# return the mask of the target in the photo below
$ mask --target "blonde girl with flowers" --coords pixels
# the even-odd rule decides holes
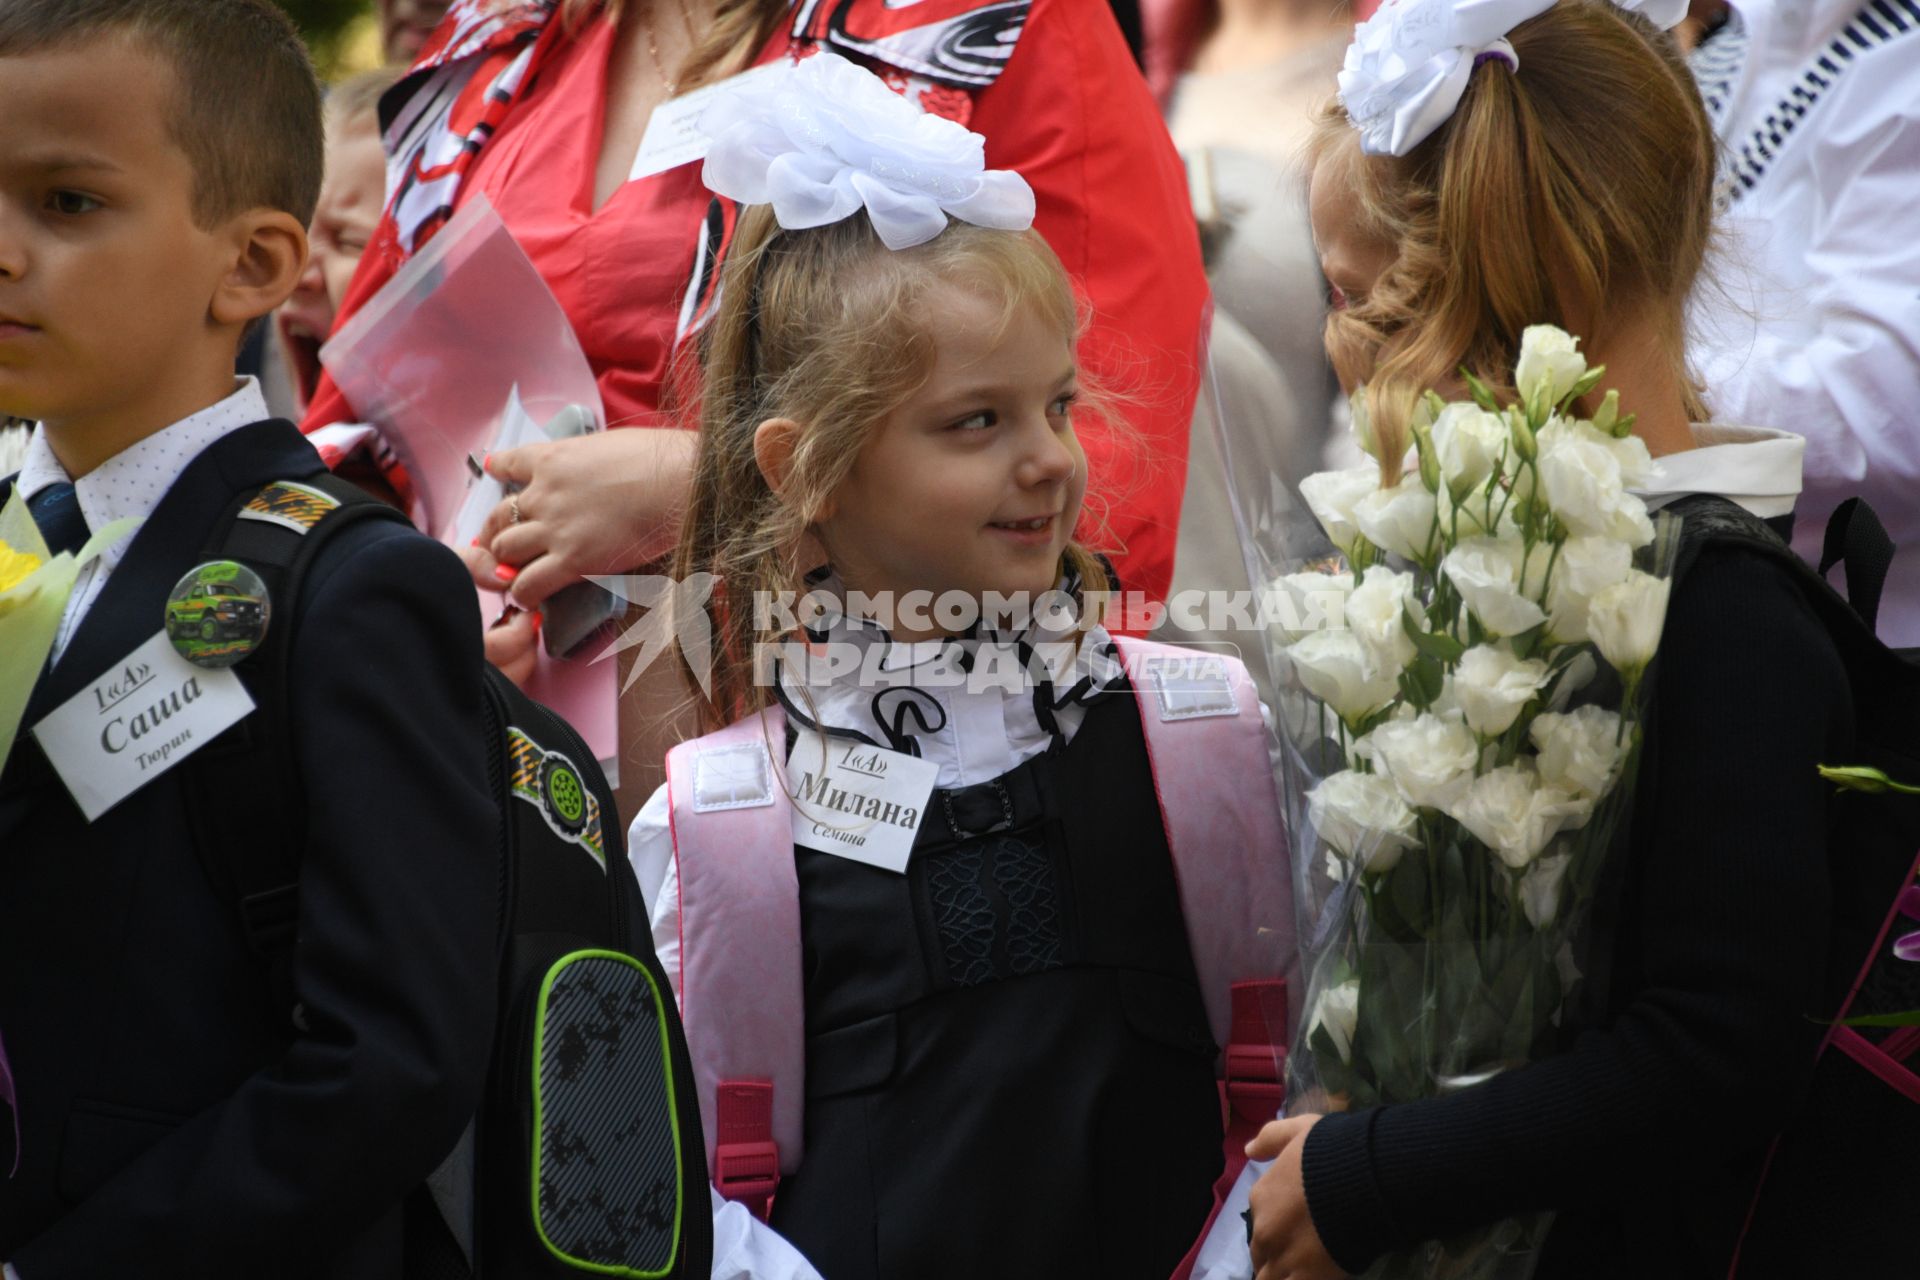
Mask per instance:
[[[1561,1052],[1434,1098],[1274,1122],[1251,1152],[1274,1163],[1251,1188],[1251,1261],[1217,1273],[1308,1280],[1358,1273],[1407,1275],[1424,1242],[1460,1237],[1501,1220],[1545,1210],[1557,1214],[1538,1253],[1519,1264],[1537,1277],[1724,1277],[1772,1136],[1806,1084],[1829,990],[1828,796],[1815,764],[1844,752],[1851,728],[1846,677],[1832,643],[1782,566],[1725,542],[1708,542],[1674,589],[1654,665],[1631,820],[1622,823],[1595,901],[1585,1015]],[[1390,0],[1358,32],[1312,154],[1312,216],[1323,265],[1338,297],[1326,345],[1346,386],[1367,385],[1370,438],[1385,484],[1398,483],[1426,390],[1463,401],[1462,367],[1508,397],[1543,381],[1562,395],[1553,367],[1575,353],[1535,341],[1522,361],[1522,333],[1539,324],[1571,332],[1637,420],[1612,462],[1653,510],[1689,494],[1718,495],[1776,527],[1791,521],[1803,443],[1781,431],[1701,422],[1701,396],[1689,377],[1683,311],[1707,260],[1713,207],[1714,143],[1699,93],[1666,29],[1685,13],[1680,0]],[[1611,420],[1596,391],[1573,415]]]
[[[1257,701],[1239,663],[1114,640],[1097,620],[1107,569],[1077,538],[1087,481],[1075,423],[1095,412],[1075,352],[1083,317],[1060,261],[1031,228],[1032,194],[1018,174],[984,170],[978,135],[915,111],[865,73],[824,55],[709,112],[708,184],[747,206],[705,340],[699,457],[675,575],[683,585],[712,574],[712,594],[680,639],[710,627],[712,666],[687,653],[708,734],[670,753],[667,782],[633,823],[631,852],[687,1016],[718,1192],[751,1205],[834,1279],[1095,1274],[1165,1280],[1207,1223],[1224,1157],[1216,1065],[1230,1040],[1265,1061],[1268,1116],[1285,1009],[1233,1001],[1232,981],[1284,978],[1292,932],[1284,868],[1264,855],[1280,838]]]

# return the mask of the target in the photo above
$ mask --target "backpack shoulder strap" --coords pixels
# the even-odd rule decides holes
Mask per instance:
[[[1675,586],[1709,545],[1739,546],[1769,559],[1794,581],[1849,665],[1875,671],[1898,659],[1880,642],[1874,630],[1880,594],[1895,549],[1876,513],[1863,499],[1849,499],[1835,511],[1826,529],[1821,564],[1817,570],[1799,557],[1771,524],[1724,498],[1700,493],[1674,501],[1662,510],[1680,518],[1679,540],[1672,575]],[[1844,597],[1823,576],[1837,563],[1848,572],[1848,594]]]
[[[1298,961],[1286,839],[1258,696],[1244,666],[1237,659],[1121,636],[1114,641],[1139,697],[1140,718],[1198,972],[1216,1041],[1233,1045],[1235,1027],[1231,991],[1235,983],[1296,977]],[[1274,1045],[1284,1046],[1284,1016]]]
[[[249,947],[272,967],[277,996],[292,1004],[290,961],[298,912],[298,881],[305,808],[288,719],[290,672],[305,572],[327,540],[349,524],[373,517],[406,522],[405,516],[329,473],[273,483],[238,494],[202,549],[202,559],[239,561],[258,574],[268,589],[268,625],[260,645],[235,667],[258,710],[184,763],[194,844],[217,891],[234,904]],[[235,832],[253,833],[253,839],[235,839]]]
[[[1288,987],[1300,977],[1292,898],[1291,861],[1257,693],[1242,663],[1230,657],[1116,635],[1114,642],[1139,699],[1139,715],[1197,973],[1215,1038],[1222,1046],[1221,1089],[1225,1128],[1223,1172],[1215,1183],[1212,1212],[1174,1275],[1188,1276],[1245,1163],[1244,1145],[1282,1108],[1289,1025]]]
[[[678,745],[668,752],[667,773],[675,863],[679,890],[680,996],[714,1182],[722,1196],[743,1202],[763,1218],[781,1173],[796,1170],[802,1154],[805,1043],[799,896],[784,762],[785,718],[778,708],[771,708],[717,733]]]

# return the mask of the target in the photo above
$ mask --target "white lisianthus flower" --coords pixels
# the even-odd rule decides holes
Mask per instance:
[[[1417,651],[1414,642],[1405,629],[1403,617],[1408,609],[1416,605],[1414,576],[1407,572],[1394,572],[1377,567],[1367,573],[1361,585],[1353,590],[1346,600],[1345,617],[1348,628],[1357,636],[1378,668],[1395,679],[1413,659]]]
[[[1521,871],[1533,861],[1578,807],[1569,794],[1545,785],[1531,766],[1524,762],[1493,769],[1475,779],[1461,798],[1446,811],[1499,857],[1508,868]]]
[[[1570,431],[1559,434],[1540,454],[1537,465],[1542,494],[1555,516],[1576,536],[1601,536],[1616,539],[1639,548],[1652,540],[1652,527],[1643,502],[1628,491],[1621,464],[1610,445]]]
[[[1352,508],[1352,519],[1362,534],[1377,546],[1404,559],[1422,562],[1429,561],[1439,543],[1435,499],[1415,472],[1390,489],[1377,488],[1360,499]]]
[[[1592,640],[1604,658],[1624,675],[1633,675],[1643,670],[1656,651],[1662,634],[1671,585],[1670,580],[1633,569],[1625,580],[1595,594],[1589,608],[1588,624]]]
[[[1300,572],[1277,577],[1270,586],[1268,623],[1290,645],[1313,631],[1344,627],[1347,600],[1354,588],[1353,574],[1349,573]]]
[[[1474,735],[1457,716],[1445,716],[1428,713],[1405,720],[1391,720],[1374,728],[1355,748],[1355,754],[1372,761],[1384,772],[1410,807],[1444,810],[1460,798],[1472,781],[1480,750]]]
[[[1539,431],[1537,438],[1540,452],[1543,457],[1566,443],[1580,441],[1598,445],[1606,450],[1619,466],[1623,483],[1629,488],[1646,488],[1660,472],[1643,440],[1636,436],[1615,437],[1588,420],[1554,417]]]
[[[1309,1043],[1315,1030],[1324,1028],[1343,1062],[1351,1062],[1353,1036],[1357,1028],[1361,984],[1356,980],[1350,980],[1328,988],[1319,995],[1302,1035]]]
[[[1484,537],[1464,538],[1444,557],[1441,568],[1484,627],[1497,636],[1517,635],[1539,625],[1547,616],[1538,603],[1521,591],[1522,571],[1526,561],[1526,548],[1519,537]]]
[[[1417,821],[1390,779],[1380,775],[1343,770],[1324,779],[1307,794],[1309,822],[1323,841],[1343,855],[1364,873],[1377,874],[1392,870],[1404,851],[1418,843]]]
[[[1546,682],[1549,672],[1548,664],[1536,659],[1520,659],[1504,646],[1483,643],[1465,651],[1453,672],[1452,690],[1469,728],[1484,737],[1492,737],[1505,732]]]
[[[1506,423],[1499,415],[1487,412],[1472,402],[1455,402],[1447,405],[1433,424],[1431,436],[1445,486],[1457,500],[1482,487],[1488,479],[1500,472],[1508,446],[1509,434]]]
[[[1373,465],[1355,468],[1314,473],[1301,481],[1299,488],[1302,497],[1334,546],[1350,558],[1359,530],[1353,519],[1354,508],[1363,497],[1379,488],[1379,472]]]
[[[1579,339],[1552,325],[1533,325],[1523,330],[1520,353],[1515,368],[1515,384],[1523,402],[1530,405],[1539,397],[1551,405],[1558,404],[1587,370],[1587,362],[1577,349]]]
[[[1326,704],[1347,723],[1355,724],[1398,697],[1398,671],[1383,670],[1358,636],[1348,629],[1313,632],[1285,650],[1303,687]]]
[[[1524,911],[1531,924],[1537,929],[1545,928],[1558,915],[1565,874],[1572,859],[1569,853],[1556,853],[1540,858],[1528,867],[1520,881],[1519,890]]]
[[[1582,648],[1567,665],[1555,685],[1548,709],[1557,712],[1564,712],[1574,697],[1591,683],[1598,674],[1599,665],[1591,650]]]
[[[1618,744],[1620,715],[1596,706],[1584,706],[1567,713],[1544,712],[1529,726],[1529,737],[1537,752],[1535,764],[1543,783],[1588,801],[1600,799],[1607,791],[1624,754],[1625,743]]]
[[[1592,598],[1595,594],[1626,579],[1632,568],[1632,552],[1626,543],[1611,538],[1580,536],[1568,538],[1560,547],[1554,561],[1547,601],[1550,635],[1561,643],[1576,643],[1589,640],[1588,613]]]

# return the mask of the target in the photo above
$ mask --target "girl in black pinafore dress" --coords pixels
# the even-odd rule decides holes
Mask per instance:
[[[890,250],[864,213],[805,230],[783,229],[768,206],[743,209],[704,341],[700,453],[674,577],[718,579],[706,611],[718,656],[699,700],[710,732],[779,702],[788,736],[765,744],[798,770],[797,734],[857,742],[934,766],[902,871],[795,843],[805,1031],[804,1156],[773,1197],[772,1222],[831,1280],[1087,1276],[1165,1280],[1205,1225],[1223,1155],[1216,1055],[1134,692],[1104,629],[1077,607],[1109,582],[1103,564],[1073,539],[1089,479],[1072,424],[1091,398],[1075,371],[1076,297],[1058,260],[1038,235],[949,219],[925,242]],[[652,905],[663,961],[679,982],[682,866],[672,827],[683,801],[662,787],[634,822],[630,853]],[[996,594],[1038,600],[1059,589],[1076,608],[1013,626],[913,609],[910,593],[976,605]],[[830,609],[802,634],[766,600],[809,590]],[[824,678],[767,657],[799,639],[814,657],[852,658]],[[1248,803],[1273,805],[1264,750],[1220,768],[1248,770]],[[939,679],[991,670],[1021,673],[1013,680]]]

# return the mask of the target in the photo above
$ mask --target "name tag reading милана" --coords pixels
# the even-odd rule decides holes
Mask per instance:
[[[937,764],[865,743],[801,730],[789,758],[787,774],[793,797],[792,836],[798,845],[852,859],[898,873],[904,872],[938,772]]]
[[[209,669],[186,661],[163,629],[35,725],[35,737],[89,822],[196,751],[253,710],[255,704],[232,669]]]

